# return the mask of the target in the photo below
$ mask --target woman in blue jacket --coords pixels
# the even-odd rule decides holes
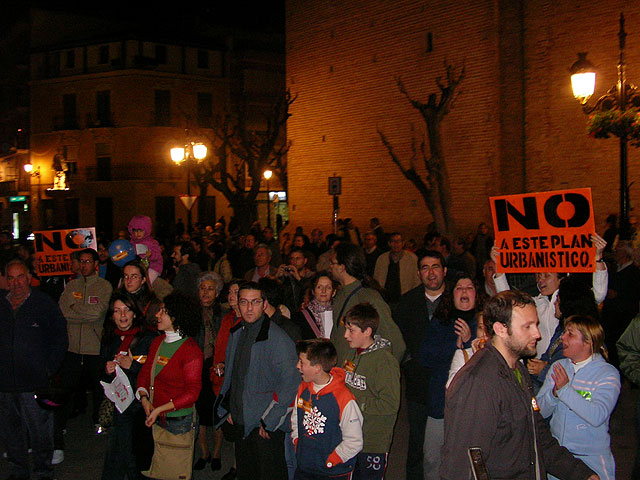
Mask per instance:
[[[575,315],[566,320],[562,338],[564,359],[555,362],[550,368],[543,385],[536,398],[543,418],[551,417],[550,425],[553,436],[564,446],[600,476],[602,480],[615,479],[615,463],[610,446],[609,423],[610,416],[617,402],[621,387],[619,371],[607,362],[607,353],[604,344],[604,332],[599,322],[591,317]]]

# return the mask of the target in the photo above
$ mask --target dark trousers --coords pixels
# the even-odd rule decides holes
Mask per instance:
[[[83,355],[70,352],[67,352],[60,370],[61,383],[63,387],[70,388],[73,392],[73,400],[74,408],[83,408],[86,404],[86,392],[88,388],[92,393],[93,398],[92,405],[92,417],[93,423],[98,423],[98,413],[101,400],[104,396],[103,389],[99,382],[102,377],[104,365],[104,360],[98,355]]]
[[[142,420],[138,414],[142,408],[139,402],[135,401],[122,413],[115,411],[113,429],[109,432],[108,446],[105,458],[102,476],[102,480],[124,480],[125,476],[130,479],[134,480],[139,477],[139,473],[135,456],[133,450],[133,427],[136,420]]]
[[[640,480],[640,398],[639,396],[636,412],[636,426],[637,438],[639,439],[636,443],[636,453],[633,471],[632,472],[632,480]]]
[[[258,433],[259,428],[255,428],[246,438],[237,441],[235,445],[235,451],[237,474],[237,480],[287,480],[288,475],[284,451],[284,437],[285,433],[281,431],[269,432],[270,439],[263,439]],[[236,425],[236,429],[244,429],[244,426]]]
[[[356,458],[356,464],[353,473],[353,480],[383,480],[385,471],[386,471],[387,459],[387,453],[376,453],[360,452]]]
[[[346,473],[342,475],[323,475],[315,473],[309,473],[298,470],[296,470],[294,480],[351,480],[352,478],[353,472]]]
[[[426,405],[412,400],[407,400],[407,412],[409,427],[408,449],[407,453],[406,470],[406,480],[423,480],[424,476],[423,467],[424,456],[423,451],[424,437],[427,419],[428,418]]]
[[[33,392],[15,393],[0,392],[0,410],[2,417],[0,424],[0,439],[7,449],[7,455],[11,468],[9,473],[21,478],[30,478],[28,449],[31,448],[34,467],[34,478],[37,480],[45,478],[53,478],[53,468],[51,461],[53,450],[53,415],[51,411],[41,408],[36,401]]]

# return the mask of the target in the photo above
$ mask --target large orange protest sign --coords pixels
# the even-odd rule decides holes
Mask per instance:
[[[68,275],[72,274],[70,254],[74,251],[90,248],[97,250],[97,243],[96,239],[95,228],[82,228],[59,230],[38,231],[34,232],[35,241],[34,242],[37,270],[38,276]]]
[[[514,273],[557,272],[595,272],[595,249],[592,245],[590,237],[595,231],[593,208],[590,188],[576,189],[491,197],[490,202],[495,234],[495,242],[500,252],[497,272]]]

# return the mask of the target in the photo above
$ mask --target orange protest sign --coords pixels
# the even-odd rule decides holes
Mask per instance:
[[[497,272],[514,273],[557,272],[595,272],[595,249],[592,245],[590,237],[595,231],[594,218],[590,188],[575,189],[504,196],[490,197],[490,202],[495,234],[495,242],[500,252]]]
[[[39,231],[34,232],[35,241],[34,242],[37,270],[38,276],[68,275],[72,274],[70,254],[74,251],[90,248],[97,250],[97,244],[95,232],[95,228],[78,228],[74,229]]]

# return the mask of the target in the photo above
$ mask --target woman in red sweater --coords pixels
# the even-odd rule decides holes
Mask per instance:
[[[199,307],[188,296],[175,291],[164,298],[163,304],[156,315],[158,330],[165,333],[155,339],[150,348],[147,361],[139,372],[137,393],[147,416],[145,423],[148,427],[155,425],[174,434],[186,433],[192,428],[194,405],[200,393],[203,358],[203,353],[192,337],[199,333],[201,321]],[[153,400],[149,396],[152,373],[154,377]],[[158,356],[154,373],[151,367]]]

